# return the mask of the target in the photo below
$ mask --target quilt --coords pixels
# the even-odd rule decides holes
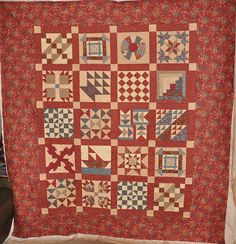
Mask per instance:
[[[15,196],[16,217],[14,236],[21,237],[52,235],[67,235],[75,233],[84,233],[136,239],[152,239],[212,242],[223,242],[225,213],[228,184],[228,172],[232,95],[235,1],[164,1],[141,1],[120,4],[103,0],[75,3],[0,3],[1,9],[2,47],[1,51],[2,73],[4,129],[6,141],[6,153],[10,178]]]

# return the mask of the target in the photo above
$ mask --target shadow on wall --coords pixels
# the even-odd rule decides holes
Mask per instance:
[[[0,176],[0,243],[4,243],[2,242],[7,238],[10,231],[13,217],[14,213],[13,201],[13,197],[11,189],[7,178],[1,178]]]

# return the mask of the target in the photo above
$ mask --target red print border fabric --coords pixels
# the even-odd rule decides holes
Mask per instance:
[[[7,158],[10,177],[15,195],[16,216],[15,221],[15,236],[24,237],[60,234],[85,233],[139,239],[183,240],[209,242],[223,242],[228,176],[229,144],[231,116],[234,36],[234,1],[175,1],[143,1],[119,4],[101,0],[76,3],[17,3],[2,3],[2,44],[1,60],[3,68],[3,107]]]

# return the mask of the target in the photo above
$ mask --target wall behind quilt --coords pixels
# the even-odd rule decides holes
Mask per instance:
[[[141,1],[134,3],[116,3],[102,0],[77,3],[0,3],[1,19],[1,57],[3,76],[3,107],[6,154],[10,178],[14,192],[16,212],[15,225],[15,235],[21,237],[61,234],[65,235],[78,232],[129,238],[136,238],[199,241],[206,242],[223,242],[225,213],[228,184],[229,145],[232,101],[233,58],[234,48],[234,1],[207,1],[203,0],[193,1],[182,0],[178,1]],[[39,73],[35,71],[36,58],[40,49],[40,44],[35,37],[34,31],[36,26],[36,34],[41,34],[39,30],[47,32],[64,31],[73,26],[79,25],[79,29],[94,31],[101,26],[127,26],[144,28],[150,24],[155,24],[167,28],[170,32],[173,25],[189,26],[190,23],[197,23],[196,46],[197,68],[194,85],[197,89],[195,124],[188,125],[195,128],[195,155],[189,160],[191,167],[189,171],[193,180],[187,203],[189,209],[187,215],[175,213],[171,215],[162,211],[147,216],[143,214],[115,215],[105,212],[90,212],[76,213],[73,208],[50,209],[41,208],[47,201],[47,191],[42,195],[42,189],[46,186],[40,182],[43,158],[38,144],[38,140],[41,123],[36,105],[40,88]],[[151,57],[155,48],[151,45],[148,51]],[[167,177],[167,183],[171,179]],[[57,65],[56,70],[61,68]]]

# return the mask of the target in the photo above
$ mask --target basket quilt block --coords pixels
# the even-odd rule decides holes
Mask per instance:
[[[15,192],[16,224],[14,235],[21,237],[48,235],[82,233],[139,239],[180,240],[206,242],[222,242],[223,236],[225,205],[228,184],[226,171],[228,162],[232,90],[230,81],[233,76],[231,66],[232,60],[222,53],[233,54],[233,25],[229,19],[234,15],[231,1],[216,4],[206,1],[176,1],[170,4],[165,1],[144,1],[121,4],[103,0],[84,3],[72,3],[54,5],[39,3],[37,9],[34,3],[24,4],[3,3],[6,25],[2,23],[4,46],[2,53],[3,73],[3,107],[9,175]],[[200,9],[214,9],[211,13]],[[14,126],[19,121],[19,127]],[[215,38],[208,38],[214,34]]]

